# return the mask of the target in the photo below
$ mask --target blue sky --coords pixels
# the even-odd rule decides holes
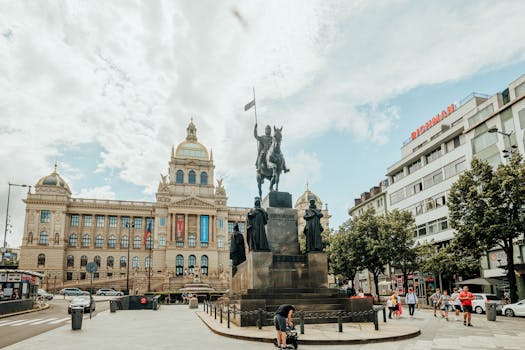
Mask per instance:
[[[283,150],[291,172],[282,176],[280,189],[291,192],[295,201],[307,184],[329,205],[334,229],[345,220],[353,199],[383,179],[388,166],[400,159],[400,147],[412,130],[451,103],[459,101],[473,91],[491,94],[503,90],[508,83],[525,73],[524,1],[431,2],[395,1],[226,1],[205,1],[198,7],[190,1],[156,1],[126,2],[82,1],[0,2],[0,135],[0,161],[7,165],[0,173],[0,183],[14,182],[32,184],[51,171],[57,159],[60,173],[69,183],[76,197],[153,201],[161,173],[166,174],[171,147],[184,140],[187,124],[193,116],[201,143],[213,149],[217,178],[223,177],[231,206],[250,206],[257,192],[254,165],[256,146],[253,136],[253,113],[242,111],[256,86],[260,133],[266,124],[283,126]],[[23,228],[22,190],[13,189],[11,207],[12,231],[7,238],[10,246],[19,246]],[[4,214],[8,185],[0,186],[0,219]]]

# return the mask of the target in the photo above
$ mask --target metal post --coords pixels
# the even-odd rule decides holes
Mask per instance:
[[[214,305],[214,319],[217,319],[217,307],[218,306]]]
[[[53,293],[54,296],[56,292],[56,281],[57,277],[55,272],[54,278]]]
[[[304,311],[300,311],[299,315],[300,317],[300,334],[304,334],[304,321],[305,317],[304,315]]]
[[[342,332],[343,330],[342,320],[342,316],[340,312],[338,314],[338,332]]]
[[[383,306],[382,310],[383,312],[383,320],[385,324],[387,322],[386,311],[386,307]]]
[[[130,259],[130,255],[131,235],[131,228],[134,227],[134,223],[131,223],[131,215],[129,218],[130,222],[128,222],[126,226],[129,228],[128,232],[127,261],[127,268],[126,281],[126,285],[127,295],[130,295],[129,288],[129,275]]]
[[[90,318],[91,320],[93,311],[91,307],[91,303],[93,296],[92,298],[92,294],[93,288],[92,290],[93,276],[94,273],[92,272],[89,274],[91,275],[90,282]]]
[[[17,184],[9,183],[8,181],[8,194],[7,199],[6,214],[5,225],[4,236],[2,254],[2,266],[5,262],[5,255],[7,251],[7,234],[9,222],[9,215],[10,195],[10,190],[11,186],[24,187],[28,187],[28,185],[22,184]]]
[[[227,328],[230,328],[230,309],[228,304],[227,311]]]
[[[220,306],[220,322],[222,325],[223,317],[223,308],[221,304]]]
[[[374,310],[374,324],[375,330],[379,330],[378,313],[378,311],[376,310]]]
[[[258,310],[258,314],[257,325],[258,329],[262,329],[262,310],[260,309]]]

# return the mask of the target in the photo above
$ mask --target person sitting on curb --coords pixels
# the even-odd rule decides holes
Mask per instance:
[[[292,325],[292,319],[293,313],[295,310],[295,306],[287,304],[282,304],[277,308],[274,318],[274,324],[276,329],[277,335],[277,345],[279,349],[284,349],[288,348],[286,342],[287,335],[286,334],[286,327]]]

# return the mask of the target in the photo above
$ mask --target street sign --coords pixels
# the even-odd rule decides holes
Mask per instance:
[[[86,270],[87,272],[92,274],[98,271],[98,265],[94,262],[89,262],[86,266]]]

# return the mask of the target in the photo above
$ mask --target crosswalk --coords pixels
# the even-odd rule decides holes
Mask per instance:
[[[67,323],[65,322],[70,321],[71,317],[60,318],[56,317],[49,318],[37,318],[13,320],[0,320],[0,327],[9,326],[9,327],[24,326],[29,326],[47,324],[53,325],[54,324]]]

